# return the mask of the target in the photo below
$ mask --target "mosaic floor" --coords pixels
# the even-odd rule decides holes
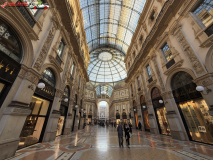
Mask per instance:
[[[137,130],[133,130],[132,138],[131,136],[130,141],[130,149],[126,147],[124,141],[124,148],[119,148],[117,134],[116,129],[111,127],[105,128],[98,126],[93,126],[91,127],[87,126],[87,128],[71,134],[69,135],[57,137],[56,140],[48,143],[42,143],[31,146],[18,151],[17,151],[15,156],[8,159],[9,160],[131,160],[129,159],[136,160],[142,159],[145,160],[213,160],[213,146],[209,145],[186,141],[181,141],[173,140],[170,136],[157,135],[151,134],[147,132],[142,132]]]

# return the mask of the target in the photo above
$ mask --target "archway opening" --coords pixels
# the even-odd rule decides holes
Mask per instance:
[[[107,122],[109,119],[109,106],[107,102],[106,101],[102,101],[98,103],[98,111],[99,121]]]

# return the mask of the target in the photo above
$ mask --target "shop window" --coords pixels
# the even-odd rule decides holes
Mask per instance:
[[[59,44],[58,50],[57,51],[58,55],[62,58],[64,49],[65,48],[65,44],[63,40],[61,40]]]
[[[205,1],[201,1],[203,2],[198,5],[198,6],[193,12],[200,20],[206,27],[212,23],[213,21],[213,1],[211,0],[203,0]]]
[[[18,62],[20,62],[22,58],[22,50],[21,43],[18,38],[14,31],[5,23],[1,20],[0,21],[0,51],[1,51],[12,58],[13,59]]]
[[[56,83],[54,74],[50,68],[47,68],[43,71],[42,76],[41,74],[43,80],[53,87],[55,87],[55,83]]]
[[[148,76],[149,79],[152,75],[151,70],[151,69],[149,65],[147,65],[146,68]]]
[[[172,53],[167,43],[162,47],[162,49],[166,62],[169,62],[172,58]]]

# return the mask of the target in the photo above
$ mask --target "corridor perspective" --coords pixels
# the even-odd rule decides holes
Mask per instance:
[[[80,159],[91,160],[134,160],[138,159],[149,160],[213,160],[213,0],[0,0],[0,160],[76,160]]]
[[[168,136],[156,135],[136,130],[133,130],[133,133],[130,139],[130,149],[126,147],[126,143],[124,139],[124,147],[119,148],[117,129],[111,126],[107,127],[97,126],[87,126],[84,130],[80,130],[76,132],[69,135],[63,136],[57,138],[53,141],[46,143],[40,143],[17,151],[14,157],[10,158],[10,160],[131,160],[197,160],[209,160],[213,159],[213,146],[191,142],[186,142],[175,140]]]

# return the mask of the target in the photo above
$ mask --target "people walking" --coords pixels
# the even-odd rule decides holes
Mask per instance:
[[[126,144],[128,148],[130,148],[129,145],[130,145],[129,141],[130,135],[129,133],[130,129],[127,125],[126,123],[125,125],[125,129],[124,127],[125,134]]]
[[[129,121],[129,129],[130,129],[129,131],[132,135],[132,125]]]
[[[119,124],[117,128],[118,135],[119,141],[119,147],[121,147],[122,146],[123,148],[123,129],[121,124],[119,121]]]
[[[142,130],[142,125],[140,121],[138,125],[139,126],[139,130]]]

